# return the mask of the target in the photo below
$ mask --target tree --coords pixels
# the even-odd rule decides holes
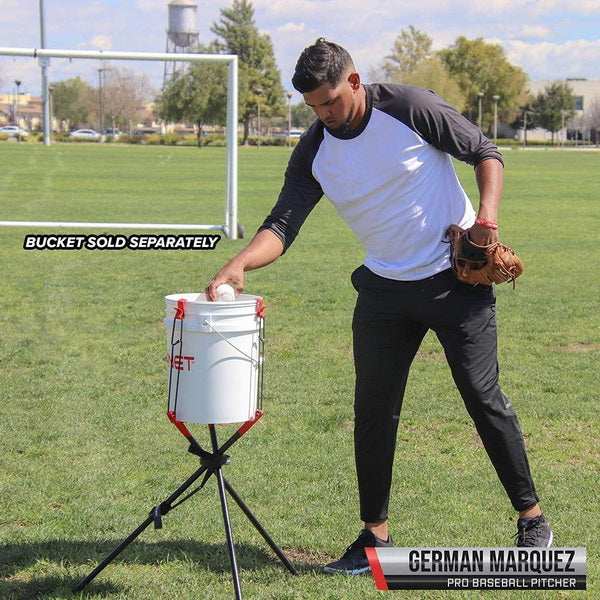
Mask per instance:
[[[451,77],[442,61],[436,55],[420,62],[412,72],[405,75],[401,78],[401,83],[409,85],[414,85],[433,90],[437,94],[460,112],[464,110],[466,103],[465,98],[457,82]]]
[[[409,74],[413,73],[421,62],[430,57],[433,40],[426,34],[421,32],[411,24],[408,31],[403,29],[397,37],[394,43],[391,54],[386,57],[387,60],[383,63],[382,67],[389,81],[398,80]]]
[[[536,123],[541,127],[551,132],[552,136],[552,142],[554,145],[554,134],[560,130],[566,121],[573,118],[575,114],[574,107],[574,97],[572,89],[565,82],[555,82],[548,85],[536,98],[533,104],[533,108],[536,115]]]
[[[391,53],[381,65],[379,69],[380,77],[375,73],[373,79],[418,86],[432,90],[461,112],[465,106],[465,99],[458,85],[451,77],[444,64],[431,49],[433,41],[429,36],[410,25],[408,30],[401,30],[395,41]]]
[[[449,48],[440,51],[439,55],[451,75],[457,82],[466,99],[466,107],[463,113],[473,121],[477,120],[479,109],[479,93],[484,93],[481,99],[482,113],[482,128],[490,131],[493,123],[494,107],[493,95],[499,95],[498,103],[500,119],[507,122],[514,120],[520,107],[523,103],[523,96],[527,81],[527,76],[521,68],[511,65],[506,58],[505,52],[500,45],[487,43],[481,37],[472,41],[461,35]]]
[[[299,102],[299,103],[291,106],[291,115],[292,127],[306,129],[315,121],[316,117],[314,111],[307,105],[303,102]]]
[[[102,92],[103,96],[103,111],[106,116],[114,121],[116,125],[124,129],[129,122],[137,118],[145,101],[153,95],[148,78],[145,74],[137,75],[129,69],[112,67],[105,72]]]
[[[197,127],[197,143],[200,148],[204,124],[224,124],[226,119],[227,95],[227,82],[228,74],[226,65],[211,63],[193,63],[182,72],[176,73],[163,91],[158,101],[158,113],[165,121],[189,121],[195,123]],[[215,46],[207,47],[200,46],[196,51],[200,53],[215,53]]]
[[[91,86],[84,82],[79,77],[73,78],[53,83],[49,86],[53,88],[52,96],[53,114],[59,121],[67,122],[69,124],[86,124],[93,113],[97,105],[97,95]]]
[[[600,144],[600,101],[598,98],[594,98],[591,102],[589,108],[587,112],[587,123],[590,130],[592,139],[595,141],[596,145]]]
[[[281,81],[281,76],[276,64],[272,43],[269,36],[258,31],[254,21],[254,9],[249,0],[234,0],[231,8],[222,8],[219,22],[212,25],[211,31],[217,35],[216,47],[220,53],[237,54],[239,62],[239,113],[243,126],[243,144],[247,143],[251,120],[258,114],[258,102],[260,102],[261,115],[268,117],[275,115],[285,116],[285,94]]]

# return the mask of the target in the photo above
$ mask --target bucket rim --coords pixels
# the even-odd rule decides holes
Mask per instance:
[[[170,302],[176,304],[179,300],[184,299],[188,303],[192,305],[205,306],[212,306],[216,305],[221,306],[234,306],[255,305],[258,300],[262,300],[261,296],[249,294],[241,294],[232,301],[210,301],[205,298],[204,292],[188,292],[186,293],[181,293],[169,294],[165,296],[165,300],[168,304]]]

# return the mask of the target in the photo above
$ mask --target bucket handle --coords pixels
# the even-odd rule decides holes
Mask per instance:
[[[241,354],[252,362],[255,367],[259,367],[259,361],[253,357],[247,354],[241,350],[232,343],[217,330],[209,321],[205,319],[202,324],[203,326],[207,326],[223,340],[231,346]]]

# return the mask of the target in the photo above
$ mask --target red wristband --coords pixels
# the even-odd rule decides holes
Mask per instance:
[[[478,217],[475,220],[475,224],[488,228],[495,230],[499,229],[498,228],[498,224]]]

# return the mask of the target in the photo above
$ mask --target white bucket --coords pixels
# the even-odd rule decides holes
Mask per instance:
[[[169,411],[174,412],[177,420],[183,422],[210,424],[244,422],[255,417],[257,403],[260,357],[260,343],[261,319],[257,314],[257,307],[262,307],[262,299],[257,296],[242,294],[233,301],[223,302],[208,302],[203,294],[185,293],[166,296],[166,317],[164,321],[167,337],[167,351],[169,362]],[[184,318],[178,318],[179,310],[183,300]]]

